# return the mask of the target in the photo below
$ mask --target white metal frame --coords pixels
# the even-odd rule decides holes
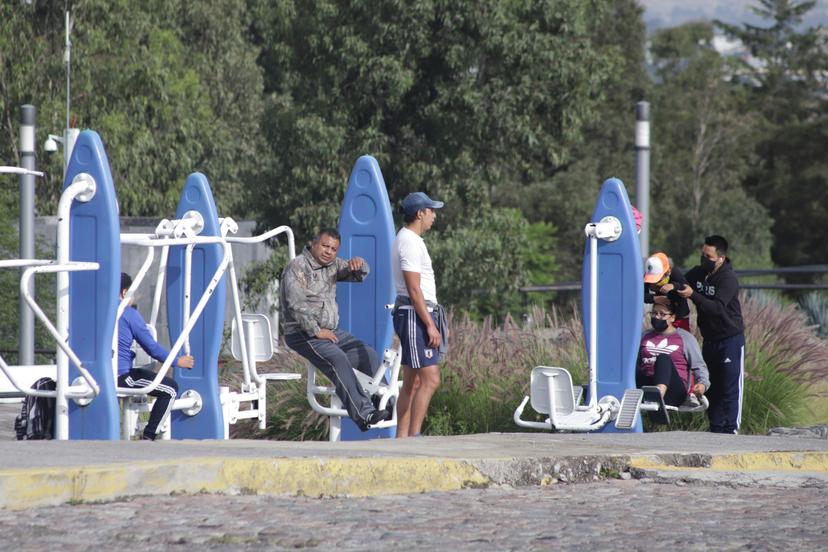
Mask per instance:
[[[271,348],[276,338],[268,318],[245,317],[241,310],[241,303],[237,275],[231,249],[229,265],[230,282],[234,313],[234,327],[239,339],[240,356],[236,359],[242,361],[244,382],[240,391],[231,391],[228,386],[221,389],[221,400],[225,424],[225,438],[229,438],[229,425],[235,423],[240,419],[257,419],[259,429],[266,429],[267,416],[266,408],[267,402],[266,383],[271,382],[297,380],[301,379],[301,373],[277,372],[259,374],[256,367],[258,354],[255,334],[264,335],[270,339]],[[219,220],[222,235],[228,243],[241,245],[260,243],[284,234],[287,240],[289,261],[295,257],[295,243],[293,231],[289,226],[279,226],[256,236],[246,237],[229,237],[238,231],[238,225],[232,218],[226,217]],[[242,410],[241,405],[249,402],[249,408]]]

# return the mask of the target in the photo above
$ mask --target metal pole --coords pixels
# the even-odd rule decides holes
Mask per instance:
[[[636,104],[635,146],[636,158],[636,200],[637,208],[642,216],[640,236],[641,254],[646,258],[649,254],[649,230],[650,220],[649,213],[650,185],[649,181],[650,175],[650,102],[642,101]]]
[[[35,185],[35,176],[30,174],[20,175],[19,238],[19,254],[21,259],[31,259],[35,258],[34,237]],[[21,113],[19,137],[20,167],[36,171],[35,141],[36,117],[36,109],[34,105],[21,105]],[[25,302],[22,293],[19,299],[19,313],[20,335],[18,365],[34,365],[34,315]],[[30,283],[28,291],[31,297],[35,297],[35,287]]]

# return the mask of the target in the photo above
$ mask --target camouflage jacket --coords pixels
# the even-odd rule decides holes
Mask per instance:
[[[333,263],[326,266],[319,265],[307,246],[302,253],[289,262],[282,273],[280,302],[285,335],[303,332],[310,336],[316,335],[320,328],[334,330],[338,325],[338,310],[336,302],[336,282],[341,281],[361,282],[367,277],[370,269],[366,260],[361,270],[354,272],[350,270],[348,261],[337,257]]]

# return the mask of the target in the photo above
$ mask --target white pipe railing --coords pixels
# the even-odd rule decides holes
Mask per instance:
[[[157,322],[160,310],[160,306],[169,254],[169,246],[162,246],[161,255],[159,262],[158,274],[156,278],[156,285],[153,300],[151,314],[149,324],[157,328]]]
[[[597,356],[598,352],[597,335],[597,323],[598,311],[597,307],[599,291],[597,285],[598,280],[597,276],[598,270],[598,249],[597,244],[598,240],[594,233],[590,237],[590,304],[589,302],[590,315],[589,334],[590,332],[589,363],[589,406],[592,407],[597,403]]]
[[[605,217],[599,222],[591,222],[586,225],[585,232],[590,242],[590,282],[589,315],[590,319],[589,328],[589,349],[588,353],[589,359],[589,408],[594,408],[597,404],[598,337],[597,332],[598,304],[598,240],[602,239],[609,242],[615,241],[621,236],[622,228],[620,221],[614,217]]]
[[[0,166],[0,174],[9,174],[28,175],[40,177],[44,176],[43,172],[26,169],[21,167],[11,166]]]
[[[192,285],[191,279],[192,277],[192,256],[195,245],[191,243],[185,247],[184,269],[183,282],[184,286],[183,303],[183,323],[186,327],[189,321],[190,315]],[[191,351],[189,337],[189,333],[184,341],[183,351],[188,356]]]
[[[46,327],[60,349],[72,362],[78,369],[87,384],[79,386],[65,385],[61,388],[68,398],[93,398],[99,394],[100,390],[99,386],[94,378],[83,366],[81,361],[69,346],[67,341],[62,339],[58,330],[51,322],[29,292],[29,283],[33,275],[37,273],[53,273],[63,271],[78,271],[99,270],[99,263],[77,262],[72,262],[62,265],[50,260],[15,259],[0,261],[0,268],[24,268],[20,285],[22,297],[28,306]],[[35,390],[21,384],[16,378],[4,359],[0,355],[0,368],[17,390],[27,395],[41,397],[58,398],[58,390],[50,391]]]
[[[75,262],[64,265],[57,264],[36,266],[25,269],[21,277],[20,286],[21,295],[34,313],[41,321],[56,341],[59,348],[76,367],[90,388],[92,397],[97,396],[100,391],[98,384],[91,375],[83,366],[80,360],[68,344],[68,339],[64,340],[59,331],[51,322],[36,302],[28,292],[30,281],[33,275],[39,273],[56,273],[98,270],[100,267],[99,263],[89,262]],[[66,397],[87,397],[91,393],[87,390],[78,394],[77,389],[66,385]],[[66,376],[68,381],[68,370]]]
[[[289,258],[292,259],[296,256],[294,235],[292,230],[290,227],[283,225],[257,236],[245,237],[227,237],[227,242],[245,244],[258,243],[270,239],[282,233],[285,233],[287,237],[289,253]]]
[[[251,379],[259,385],[265,384],[266,380],[259,375],[255,367],[255,362],[251,361],[247,345],[248,341],[245,336],[244,324],[242,319],[241,304],[238,288],[237,276],[232,253],[229,268],[234,311],[234,316],[239,334],[244,374],[245,388],[249,387]],[[295,257],[295,242],[293,233],[290,227],[283,225],[256,236],[246,237],[226,237],[227,242],[231,243],[248,244],[260,243],[283,233],[287,235],[289,261]],[[223,235],[237,232],[238,226],[230,217],[219,219]]]
[[[73,181],[63,192],[59,201],[58,212],[57,246],[56,251],[58,264],[65,265],[70,261],[70,218],[71,208],[75,200],[87,202],[93,198],[96,190],[96,183],[93,177],[86,173],[80,173],[74,177]],[[57,350],[56,359],[56,402],[55,439],[64,440],[69,438],[67,389],[68,383],[68,357],[62,348]],[[69,319],[69,274],[65,271],[57,272],[57,282],[56,286],[57,298],[57,330],[59,334],[58,343],[68,341]]]

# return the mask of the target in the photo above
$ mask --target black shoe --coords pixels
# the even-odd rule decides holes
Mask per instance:
[[[144,433],[141,438],[140,440],[146,440],[155,441],[156,437],[156,435],[152,435]]]
[[[383,421],[391,420],[391,414],[389,411],[382,409],[384,410],[376,410],[369,415],[366,421],[366,425],[370,427],[375,425]]]
[[[387,403],[385,411],[386,410],[389,414],[389,419],[394,417],[393,416],[394,409],[396,398],[392,396],[393,397],[390,397]]]
[[[371,401],[375,409],[379,410],[380,402],[381,404],[382,395],[376,394],[371,395]],[[391,415],[393,418],[393,412],[395,401],[395,397],[391,396],[388,401],[385,408]]]

